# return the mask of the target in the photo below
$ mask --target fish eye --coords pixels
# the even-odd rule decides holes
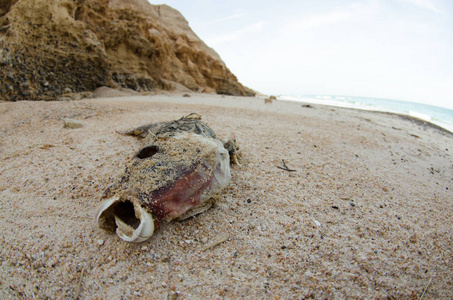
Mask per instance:
[[[153,146],[148,146],[141,149],[135,156],[136,157],[140,159],[143,159],[150,158],[154,155],[159,152],[159,147],[157,146],[151,145]]]

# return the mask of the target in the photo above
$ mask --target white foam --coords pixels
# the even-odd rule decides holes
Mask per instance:
[[[413,117],[414,117],[427,121],[431,121],[432,118],[429,115],[413,111],[409,111],[409,115]]]

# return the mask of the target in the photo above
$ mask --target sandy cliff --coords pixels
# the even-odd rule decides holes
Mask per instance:
[[[241,85],[216,52],[199,39],[179,12],[165,5],[151,5],[145,0],[16,0],[0,0],[0,87],[1,99],[8,100],[33,99],[53,99],[59,95],[75,92],[91,91],[100,86],[125,87],[140,91],[145,91],[157,88],[170,89],[178,83],[192,90],[215,90],[218,94],[241,95],[250,95],[254,92]]]

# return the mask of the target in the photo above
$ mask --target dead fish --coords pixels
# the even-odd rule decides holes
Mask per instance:
[[[102,197],[103,201],[95,216],[100,227],[110,232],[115,232],[123,241],[139,243],[151,237],[155,229],[164,221],[168,222],[174,219],[200,212],[210,207],[212,197],[217,194],[228,185],[231,179],[230,170],[230,154],[211,128],[201,121],[200,115],[192,114],[179,119],[172,121],[149,124],[121,133],[145,138],[145,147],[139,150],[131,161],[127,163],[125,172],[116,183],[107,188]],[[231,149],[231,141],[225,143]]]

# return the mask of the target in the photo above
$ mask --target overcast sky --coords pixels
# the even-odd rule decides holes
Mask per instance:
[[[179,10],[185,17],[196,34],[218,52],[227,65],[243,84],[264,94],[289,95],[334,95],[376,97],[427,103],[447,107],[453,109],[453,0],[364,0],[360,1],[338,0],[231,0],[227,1],[213,0],[163,0],[150,2],[154,4],[167,4]]]

